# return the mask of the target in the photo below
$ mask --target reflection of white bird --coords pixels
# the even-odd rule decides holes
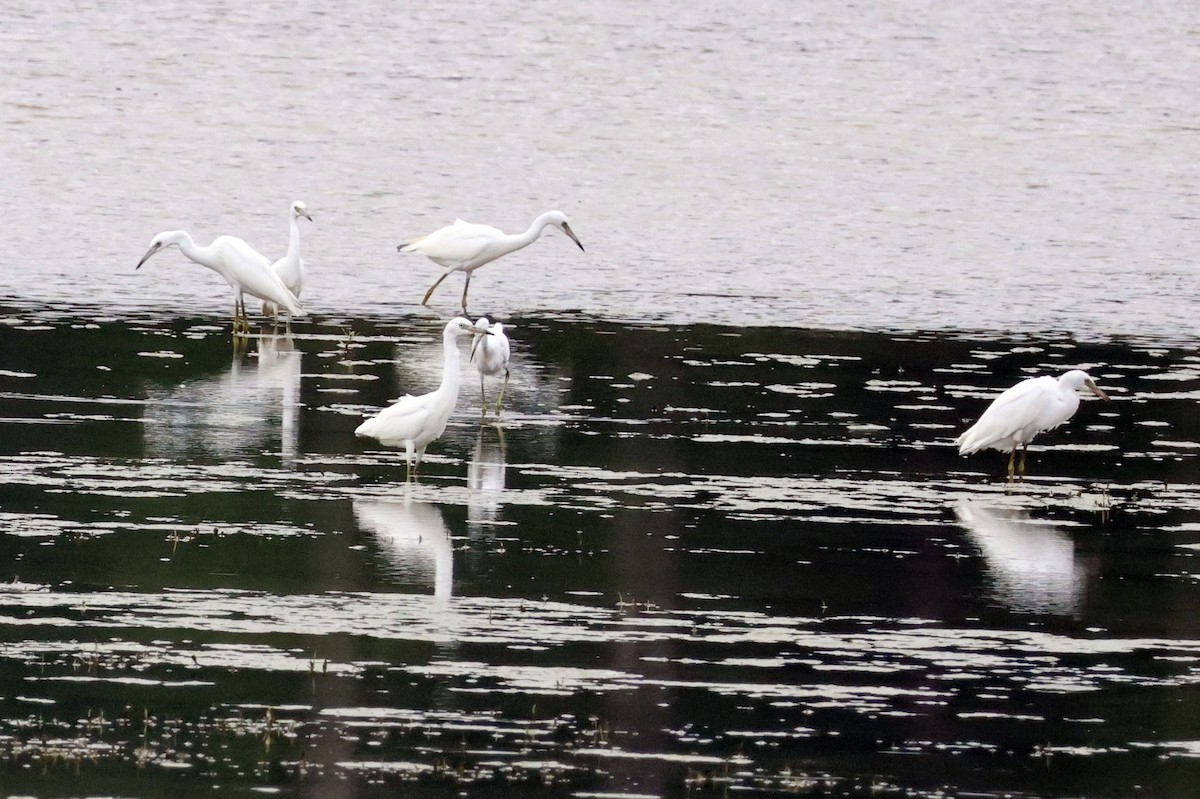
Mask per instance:
[[[1008,479],[1013,480],[1016,448],[1020,447],[1022,452],[1018,475],[1024,476],[1027,444],[1039,433],[1059,426],[1071,418],[1077,410],[1080,400],[1076,390],[1084,386],[1104,400],[1109,398],[1083,370],[1070,370],[1057,379],[1047,376],[1026,379],[999,395],[985,411],[978,421],[956,439],[960,454],[967,455],[986,448],[1009,452]]]
[[[299,253],[300,243],[300,233],[298,220],[301,216],[313,222],[304,202],[297,200],[292,203],[289,214],[290,222],[289,244],[285,256],[274,263],[271,267],[281,279],[290,292],[298,299],[302,292],[304,273],[304,262]],[[264,302],[263,315],[278,317],[279,311],[277,304]]]
[[[422,302],[426,305],[434,291],[447,276],[459,270],[465,273],[462,307],[467,312],[467,295],[472,271],[511,252],[524,248],[539,238],[544,228],[551,225],[557,226],[583,250],[583,246],[572,230],[565,215],[560,211],[549,211],[540,215],[523,234],[507,234],[492,226],[468,223],[460,219],[427,235],[409,240],[396,247],[401,252],[416,252],[424,255],[437,264],[447,269],[428,290]]]
[[[1008,606],[1018,610],[1069,613],[1077,608],[1082,598],[1086,574],[1075,558],[1073,541],[1053,525],[1035,522],[1025,510],[982,507],[965,500],[954,506],[957,518],[986,559],[989,573],[1000,596]]]
[[[460,380],[457,338],[466,335],[484,335],[486,331],[476,328],[467,318],[455,317],[445,327],[443,333],[443,375],[439,389],[420,396],[405,395],[392,405],[361,424],[355,431],[356,436],[377,438],[385,446],[405,446],[409,477],[415,477],[427,445],[443,433],[457,401]]]
[[[186,381],[169,388],[149,388],[143,415],[146,451],[154,456],[178,459],[199,452],[220,462],[247,455],[254,455],[279,447],[286,468],[294,464],[298,448],[298,414],[302,367],[302,352],[294,349],[291,337],[265,335],[255,339],[258,349],[256,368],[248,362],[245,353],[236,351],[228,369],[216,375]]]
[[[381,550],[393,567],[395,576],[423,584],[433,583],[435,597],[443,599],[453,595],[453,548],[450,534],[437,505],[415,501],[406,497],[404,501],[355,499],[353,503],[353,511],[358,524],[373,535],[381,546]]]
[[[294,467],[298,450],[298,436],[302,353],[296,349],[290,331],[282,335],[265,333],[258,337],[258,365],[259,383],[265,385],[276,384],[282,389],[281,408],[281,447],[284,467]]]
[[[135,268],[139,268],[160,249],[175,246],[188,258],[215,271],[223,277],[235,291],[234,331],[249,331],[249,326],[244,307],[243,293],[284,306],[292,316],[303,315],[303,310],[296,298],[272,269],[269,261],[240,238],[229,236],[220,236],[207,246],[198,246],[186,231],[163,231],[153,238],[150,247]]]
[[[496,416],[500,416],[502,402],[509,378],[510,343],[500,322],[489,324],[487,317],[482,317],[475,321],[475,326],[492,334],[477,337],[472,347],[471,358],[475,365],[480,376],[481,396],[481,414],[486,417],[487,406],[484,382],[486,376],[497,376],[503,373],[504,379],[496,403]]]
[[[483,532],[483,526],[494,522],[498,516],[506,483],[506,445],[504,431],[499,425],[495,425],[496,443],[487,441],[489,426],[481,427],[468,468],[467,485],[468,489],[467,514],[468,528],[473,536]]]

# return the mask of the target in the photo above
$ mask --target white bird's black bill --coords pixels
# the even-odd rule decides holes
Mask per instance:
[[[564,232],[577,244],[581,251],[585,251],[585,248],[571,229],[568,223],[564,222],[561,227]]]
[[[161,249],[163,245],[159,243],[154,243],[138,263],[134,270],[139,269],[149,258]]]

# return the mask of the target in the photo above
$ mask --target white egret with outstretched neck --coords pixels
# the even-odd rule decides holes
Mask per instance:
[[[289,215],[290,225],[289,244],[285,256],[272,264],[272,268],[295,297],[299,299],[303,287],[304,271],[304,262],[300,254],[300,231],[298,221],[300,217],[313,221],[303,201],[297,200],[291,204]],[[263,306],[263,315],[279,318],[279,308],[275,303],[266,302]]]
[[[456,404],[460,386],[458,338],[467,335],[483,336],[488,332],[478,328],[465,318],[457,317],[447,323],[443,331],[443,372],[441,384],[435,391],[419,396],[406,395],[384,410],[361,424],[355,431],[355,436],[376,438],[383,445],[405,447],[408,479],[415,477],[428,444],[440,437]]]
[[[978,421],[956,439],[960,454],[967,455],[988,448],[1010,453],[1008,465],[1008,479],[1013,481],[1016,450],[1019,446],[1022,452],[1019,466],[1016,470],[1017,480],[1024,477],[1027,446],[1037,434],[1060,426],[1074,415],[1080,403],[1078,389],[1085,387],[1101,399],[1109,399],[1086,371],[1072,369],[1058,378],[1043,376],[1024,380],[1000,394],[988,407]]]
[[[450,225],[423,236],[406,241],[396,248],[401,252],[418,252],[448,270],[437,279],[425,294],[422,304],[427,304],[435,289],[452,273],[462,271],[465,275],[462,303],[463,312],[467,313],[467,293],[472,273],[476,269],[501,257],[525,247],[538,239],[545,228],[552,225],[558,227],[583,250],[583,246],[572,230],[565,215],[559,210],[545,212],[536,218],[525,232],[518,234],[507,234],[497,228],[488,225],[468,223],[460,219]]]
[[[234,290],[234,332],[249,331],[249,323],[246,317],[243,293],[277,304],[287,309],[292,316],[302,316],[304,312],[297,299],[273,270],[268,259],[239,238],[231,236],[219,236],[208,246],[198,246],[187,232],[179,230],[161,232],[152,239],[149,249],[137,264],[137,270],[153,255],[163,249],[175,246],[189,259],[218,273]]]
[[[475,321],[475,326],[491,334],[477,336],[472,346],[470,359],[475,365],[480,377],[481,397],[481,415],[486,418],[487,406],[485,388],[485,376],[498,376],[503,373],[503,382],[496,403],[496,417],[500,416],[502,402],[509,378],[510,343],[504,331],[504,326],[501,322],[490,323],[488,317],[482,317]]]

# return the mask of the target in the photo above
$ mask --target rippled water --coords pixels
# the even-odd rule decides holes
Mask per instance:
[[[3,499],[0,675],[5,789],[38,794],[272,788],[293,796],[491,793],[506,786],[561,795],[679,795],[700,789],[757,793],[1059,795],[1177,794],[1195,782],[1197,637],[1200,488],[1195,484],[1197,360],[1191,350],[1081,342],[692,326],[645,327],[513,317],[514,374],[503,426],[479,425],[477,385],[469,378],[447,435],[432,447],[421,483],[405,485],[401,455],[353,438],[359,415],[436,378],[438,320],[354,321],[354,334],[310,323],[290,336],[264,333],[233,354],[225,331],[203,321],[53,323],[13,312],[0,331],[6,362],[0,381],[0,489]],[[1074,421],[1032,449],[1029,481],[1009,491],[1000,454],[959,459],[949,440],[999,386],[1069,363],[1088,365],[1114,401],[1084,403]]]
[[[1196,138],[1199,9],[1187,3],[961,2],[952,7],[760,2],[734,11],[722,3],[441,3],[424,8],[268,2],[230,6],[179,0],[157,6],[61,3],[9,5],[0,38],[7,79],[0,91],[0,192],[6,216],[0,247],[0,294],[28,302],[223,313],[230,303],[214,277],[173,252],[132,271],[156,231],[187,227],[201,242],[222,233],[240,235],[267,253],[283,253],[289,203],[301,196],[317,220],[304,228],[309,311],[323,317],[412,309],[440,271],[417,256],[399,256],[394,244],[459,217],[520,231],[546,207],[568,213],[588,252],[557,234],[478,274],[472,292],[480,312],[579,311],[606,318],[881,329],[991,329],[1190,338],[1200,183]],[[439,307],[452,310],[458,276],[444,286]]]
[[[1195,411],[1200,385],[1191,291],[1197,245],[1197,8],[1180,4],[1030,3],[860,7],[826,3],[664,4],[214,5],[188,0],[156,6],[5,5],[0,26],[0,204],[0,588],[0,787],[5,795],[378,797],[525,794],[560,796],[806,795],[1181,796],[1197,784],[1200,506]],[[445,436],[431,447],[420,483],[405,485],[402,455],[352,436],[361,416],[440,379],[439,330],[460,294],[456,275],[425,310],[416,304],[440,270],[394,244],[459,216],[516,231],[549,206],[566,211],[587,252],[555,233],[475,276],[472,305],[512,324],[513,375],[502,425],[481,424],[473,373]],[[287,333],[262,328],[243,349],[230,347],[227,288],[173,251],[133,271],[154,232],[185,226],[200,240],[235,233],[275,258],[286,245],[286,209],[301,197],[315,217],[302,230],[308,316]],[[1001,390],[1024,376],[1087,367],[1114,400],[1092,403],[1031,449],[1028,481],[1010,490],[998,453],[959,459],[950,441]]]

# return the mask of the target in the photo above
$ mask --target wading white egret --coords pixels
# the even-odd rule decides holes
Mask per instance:
[[[467,335],[483,336],[488,332],[478,328],[465,318],[457,317],[446,324],[443,333],[443,374],[441,384],[435,391],[419,396],[406,395],[378,414],[362,423],[355,431],[355,436],[376,438],[382,444],[389,446],[404,446],[406,450],[407,478],[414,478],[428,444],[440,437],[456,404],[460,386],[458,338]]]
[[[483,265],[527,246],[539,238],[544,228],[552,225],[558,227],[583,250],[583,246],[572,230],[565,215],[559,210],[542,213],[523,234],[507,234],[492,226],[468,223],[460,219],[449,225],[426,235],[405,242],[396,248],[401,252],[418,252],[448,270],[437,279],[425,294],[422,304],[427,304],[434,291],[446,277],[459,270],[465,273],[462,307],[467,312],[467,294],[472,272]]]
[[[988,448],[1010,453],[1008,468],[1008,480],[1014,480],[1014,464],[1017,446],[1022,450],[1019,468],[1015,471],[1018,480],[1024,477],[1027,445],[1039,433],[1060,426],[1074,415],[1081,401],[1076,391],[1084,386],[1103,400],[1110,399],[1084,370],[1071,370],[1059,377],[1043,376],[1024,380],[1000,394],[988,407],[978,421],[956,439],[960,454],[967,455]]]
[[[489,324],[489,320],[484,316],[475,321],[475,326],[491,334],[477,336],[472,346],[471,359],[479,373],[481,390],[481,415],[486,417],[487,407],[485,388],[485,376],[498,376],[503,373],[503,382],[496,403],[496,417],[500,417],[502,401],[509,378],[510,343],[504,332],[504,325],[499,322]]]
[[[175,246],[189,259],[220,274],[234,290],[234,332],[249,331],[249,325],[245,311],[243,293],[247,293],[264,301],[275,303],[287,309],[292,316],[301,316],[304,312],[297,299],[273,270],[269,261],[240,238],[229,236],[219,236],[208,246],[197,245],[186,231],[177,230],[161,232],[153,238],[149,248],[134,269],[139,269],[149,258],[162,249]]]
[[[272,268],[295,297],[299,298],[303,287],[304,269],[304,262],[300,255],[300,231],[298,221],[300,217],[313,221],[306,208],[304,201],[296,200],[291,205],[289,214],[290,224],[289,244],[285,256],[274,263]],[[280,309],[276,304],[268,302],[263,304],[263,315],[278,318]]]

